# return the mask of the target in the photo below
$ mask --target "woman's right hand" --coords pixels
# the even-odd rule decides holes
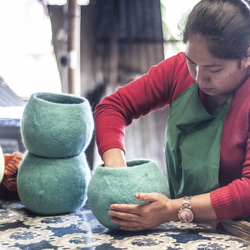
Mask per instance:
[[[104,166],[106,167],[115,168],[120,168],[127,167],[125,158],[124,151],[118,148],[113,148],[108,150],[103,153],[102,158],[104,162]]]

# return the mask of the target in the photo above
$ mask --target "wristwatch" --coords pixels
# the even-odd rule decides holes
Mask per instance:
[[[181,208],[180,208],[178,212],[178,216],[181,221],[182,222],[189,223],[193,221],[194,217],[193,212],[191,210],[190,199],[191,201],[191,196],[185,196],[183,199],[183,203]]]

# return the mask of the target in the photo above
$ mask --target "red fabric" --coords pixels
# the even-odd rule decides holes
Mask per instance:
[[[95,114],[97,143],[100,155],[110,148],[122,148],[125,152],[124,143],[125,129],[134,119],[147,114],[151,111],[169,105],[184,91],[194,82],[188,71],[185,57],[183,53],[179,54],[162,62],[158,65],[152,67],[147,74],[119,89],[112,95],[104,98],[96,108]],[[249,130],[250,106],[250,77],[246,82],[236,90],[235,95],[231,103],[223,128],[221,146],[221,155],[219,180],[222,187],[210,192],[210,195],[213,207],[217,216],[218,221],[228,219],[244,217],[250,214],[250,134]]]
[[[3,198],[9,200],[19,200],[19,197],[17,191],[17,175],[21,160],[23,159],[23,154],[20,152],[15,152],[12,154],[6,154],[4,155],[5,165],[4,177],[0,186],[0,198]]]

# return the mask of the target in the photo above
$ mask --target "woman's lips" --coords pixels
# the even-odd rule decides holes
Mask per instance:
[[[214,92],[214,88],[204,88],[200,87],[201,88],[199,89],[205,93],[213,93]]]

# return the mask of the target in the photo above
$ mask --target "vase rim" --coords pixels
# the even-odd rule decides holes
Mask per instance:
[[[85,98],[72,95],[68,94],[62,94],[46,92],[39,92],[32,94],[33,98],[42,102],[50,103],[54,104],[63,105],[77,105],[82,104],[87,101],[86,100]]]
[[[125,170],[129,171],[129,169],[141,167],[145,167],[145,165],[156,166],[158,169],[158,167],[157,163],[153,160],[144,159],[141,159],[137,160],[129,160],[126,162],[127,166],[128,167],[116,168],[112,168],[104,166],[104,164],[102,164],[98,166],[97,167],[97,168],[106,169],[108,172],[108,170],[119,171],[119,170],[121,171],[127,169]]]

